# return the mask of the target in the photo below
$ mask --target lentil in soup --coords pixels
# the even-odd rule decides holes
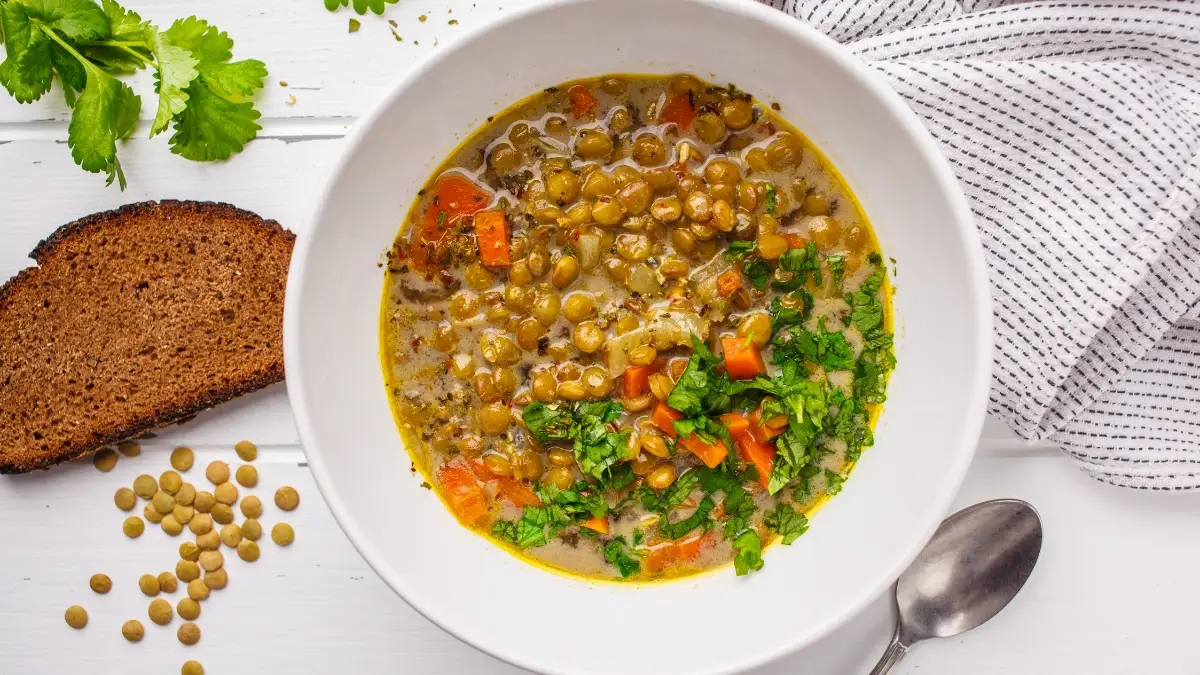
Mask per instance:
[[[739,576],[763,567],[762,550],[777,540],[789,545],[808,529],[807,516],[838,489],[863,449],[873,443],[872,429],[893,366],[890,291],[879,246],[857,203],[826,159],[774,110],[734,87],[712,86],[691,76],[617,76],[567,83],[522,101],[489,120],[440,167],[415,202],[389,255],[381,317],[385,376],[400,428],[416,465],[461,522],[537,563],[586,577],[645,580],[683,576],[732,562]]]

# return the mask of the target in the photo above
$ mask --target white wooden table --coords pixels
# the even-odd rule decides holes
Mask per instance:
[[[302,456],[282,386],[274,386],[160,434],[137,459],[122,458],[114,472],[99,475],[88,461],[31,476],[0,478],[0,674],[175,672],[188,657],[200,660],[210,673],[514,673],[518,670],[463,644],[419,616],[383,584],[349,544],[321,500]],[[340,148],[342,135],[395,78],[464,31],[532,0],[402,0],[387,11],[403,41],[398,43],[384,19],[363,16],[359,33],[347,32],[348,12],[328,14],[319,0],[219,0],[182,4],[174,0],[128,0],[128,6],[165,27],[188,7],[229,33],[236,40],[235,57],[265,60],[272,75],[258,105],[264,114],[261,137],[228,164],[200,165],[169,154],[164,137],[144,139],[147,124],[119,151],[130,185],[124,194],[73,166],[65,143],[67,114],[57,90],[40,103],[23,106],[0,96],[0,275],[7,277],[28,264],[25,253],[61,223],[128,202],[164,198],[228,201],[298,230],[306,226],[306,205]],[[1008,609],[985,627],[960,637],[918,647],[898,672],[935,674],[1200,673],[1193,608],[1200,604],[1200,494],[1161,494],[1120,490],[1091,481],[1052,446],[1025,446],[990,420],[956,507],[995,497],[1025,498],[1040,510],[1047,533],[1041,561],[1032,580]],[[235,459],[232,444],[244,438],[257,441],[267,524],[274,521],[269,497],[278,485],[293,484],[302,494],[302,506],[287,519],[297,527],[296,545],[283,550],[265,541],[260,562],[229,561],[230,585],[203,605],[201,644],[186,649],[175,640],[174,631],[148,622],[136,577],[174,568],[177,543],[154,528],[134,542],[123,537],[112,493],[140,473],[165,471],[168,451],[179,443],[197,449],[197,468],[216,458]],[[763,669],[764,673],[864,673],[870,668],[890,632],[890,600],[882,596],[870,609],[821,643]],[[62,621],[63,610],[74,602],[87,606],[92,620],[85,631],[70,631]],[[123,641],[118,628],[129,617],[146,623],[147,638],[138,645]],[[93,594],[86,584],[94,572],[108,573],[116,586],[106,597]],[[148,75],[134,85],[145,98],[144,115],[155,109]],[[187,480],[203,480],[196,467]]]

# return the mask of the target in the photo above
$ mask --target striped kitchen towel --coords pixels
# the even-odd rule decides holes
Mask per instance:
[[[1026,440],[1053,440],[1077,459],[1094,478],[1123,486],[1161,490],[1200,489],[1200,1],[1065,2],[996,0],[762,0],[809,23],[846,45],[880,72],[921,117],[951,163],[970,202],[983,241],[994,303],[996,348],[990,409]]]

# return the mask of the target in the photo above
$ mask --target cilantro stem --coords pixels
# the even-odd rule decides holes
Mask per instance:
[[[31,17],[30,22],[35,25],[46,35],[79,61],[89,73],[93,73],[102,74],[102,72],[90,61],[76,50],[68,43],[58,36],[54,30],[46,26],[41,21]]]

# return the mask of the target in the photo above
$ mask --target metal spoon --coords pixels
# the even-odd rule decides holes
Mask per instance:
[[[976,504],[952,515],[942,523],[927,546],[899,578],[894,591],[900,619],[890,645],[870,675],[886,675],[915,643],[933,637],[950,637],[975,628],[992,618],[1011,601],[1029,577],[1038,558],[1042,543],[1042,530],[1039,515],[1028,503],[1014,499],[999,499]]]

